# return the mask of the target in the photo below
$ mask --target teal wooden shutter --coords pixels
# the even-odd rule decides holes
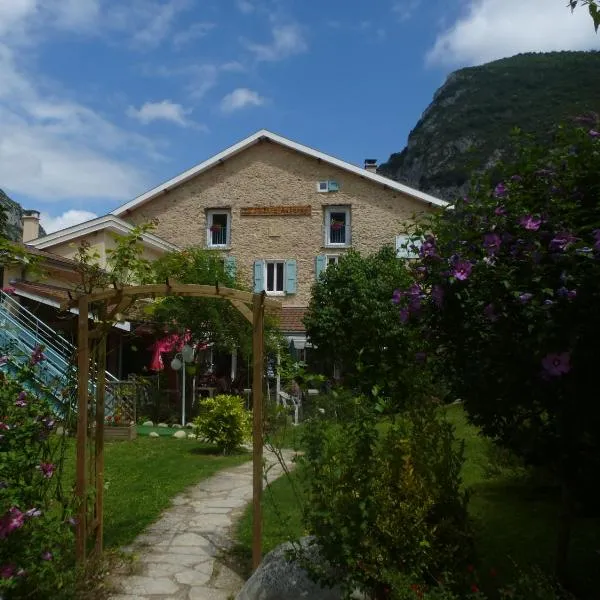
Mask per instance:
[[[327,265],[326,255],[317,255],[315,258],[315,275],[317,282],[321,274],[325,269]]]
[[[285,291],[288,294],[296,294],[296,274],[297,268],[295,259],[289,259],[285,261],[285,276],[286,280]]]
[[[235,279],[236,275],[236,261],[235,257],[231,256],[226,256],[224,259],[224,270],[231,278]]]
[[[264,260],[255,260],[254,263],[254,292],[258,293],[262,292],[265,288],[264,279]]]

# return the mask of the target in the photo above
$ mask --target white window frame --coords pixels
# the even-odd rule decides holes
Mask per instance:
[[[322,193],[327,193],[329,190],[329,183],[326,179],[322,181],[318,181],[316,185],[317,192]],[[323,189],[322,185],[323,186],[325,187]]]
[[[264,285],[264,289],[267,295],[272,296],[285,296],[286,294],[286,260],[282,259],[264,259],[264,272],[263,277]],[[268,264],[283,264],[282,290],[268,291]],[[276,286],[276,274],[274,271],[274,282]]]
[[[207,211],[206,242],[208,248],[229,248],[231,241],[231,209],[211,209]],[[212,244],[212,233],[211,228],[213,225],[213,217],[216,215],[226,215],[227,219],[226,228],[226,239],[224,244]]]
[[[337,265],[339,262],[341,255],[337,254],[327,254],[325,255],[326,259],[326,263],[325,268],[327,268],[333,264]]]
[[[327,247],[347,247],[351,245],[351,206],[327,206],[325,209],[324,238],[324,245]],[[331,227],[330,225],[332,213],[345,213],[345,243],[333,243],[330,241]]]

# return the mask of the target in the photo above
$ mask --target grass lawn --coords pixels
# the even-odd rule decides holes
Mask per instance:
[[[106,547],[118,547],[129,543],[150,524],[156,520],[162,511],[170,505],[170,499],[190,486],[224,468],[240,464],[251,459],[250,453],[225,456],[217,453],[213,447],[193,440],[181,439],[140,437],[132,441],[105,442],[105,499],[104,534]],[[65,481],[75,480],[75,447],[74,439],[68,453],[65,468]]]
[[[558,506],[553,496],[546,491],[533,489],[516,470],[494,469],[494,460],[490,451],[491,443],[479,435],[476,429],[467,423],[462,407],[454,404],[447,409],[448,419],[455,425],[457,438],[465,440],[465,463],[463,471],[464,484],[471,489],[470,512],[476,527],[476,546],[479,558],[482,583],[486,584],[486,574],[492,566],[498,571],[500,581],[511,579],[514,572],[514,563],[525,567],[535,564],[551,572],[553,564]],[[300,507],[289,480],[283,477],[271,485],[265,493],[263,504],[264,515],[263,544],[265,553],[282,542],[304,535]],[[600,518],[578,519],[574,528],[571,547],[570,564],[575,589],[582,597],[590,600],[598,598],[596,578],[600,563]],[[247,510],[238,525],[236,555],[242,566],[249,569],[251,552],[251,534],[252,518],[251,511]],[[295,472],[291,477],[301,486],[301,473]]]

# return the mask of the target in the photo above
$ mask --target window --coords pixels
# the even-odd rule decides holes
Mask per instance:
[[[284,277],[285,265],[284,261],[265,261],[265,278],[266,282],[265,291],[268,293],[284,293]]]
[[[269,294],[275,295],[292,294],[296,293],[296,259],[290,259],[286,260],[258,260],[254,262],[254,293],[265,291]]]
[[[317,182],[317,191],[321,193],[332,192],[336,192],[340,190],[340,185],[337,181],[331,180],[321,181]]]
[[[229,211],[223,210],[211,210],[207,212],[207,247],[212,248],[227,247],[230,243],[230,229],[231,215]]]
[[[322,193],[327,192],[328,192],[328,182],[326,181],[321,181],[317,183],[317,191]]]
[[[329,266],[338,264],[339,260],[339,255],[327,255],[326,258],[327,263],[326,261],[327,266]]]
[[[350,244],[350,207],[327,207],[325,210],[325,246],[346,246]]]

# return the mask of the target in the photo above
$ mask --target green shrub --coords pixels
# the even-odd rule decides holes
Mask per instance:
[[[8,376],[0,371],[0,597],[11,600],[23,598],[71,598],[76,584],[74,553],[74,526],[71,498],[63,494],[61,484],[62,466],[66,440],[52,435],[57,423],[48,403],[31,391],[36,364],[44,359],[42,349],[36,349],[28,364],[21,367],[17,376]],[[9,358],[0,355],[0,365]]]
[[[198,437],[216,445],[224,454],[230,453],[250,438],[251,430],[251,421],[250,414],[244,407],[244,401],[241,397],[230,395],[219,395],[215,397],[202,400],[200,414],[194,421],[195,433]]]
[[[325,418],[314,417],[306,425],[304,462],[308,488],[305,516],[307,529],[312,533],[334,573],[346,573],[348,588],[358,586],[378,598],[385,598],[397,573],[420,577],[464,568],[469,559],[472,546],[467,511],[467,496],[461,489],[460,471],[463,460],[463,450],[454,438],[452,425],[441,419],[433,403],[425,403],[409,410],[385,428],[378,419],[383,407],[371,401],[354,400],[354,419],[333,424]],[[333,584],[329,575],[324,572],[314,574],[319,579]]]

